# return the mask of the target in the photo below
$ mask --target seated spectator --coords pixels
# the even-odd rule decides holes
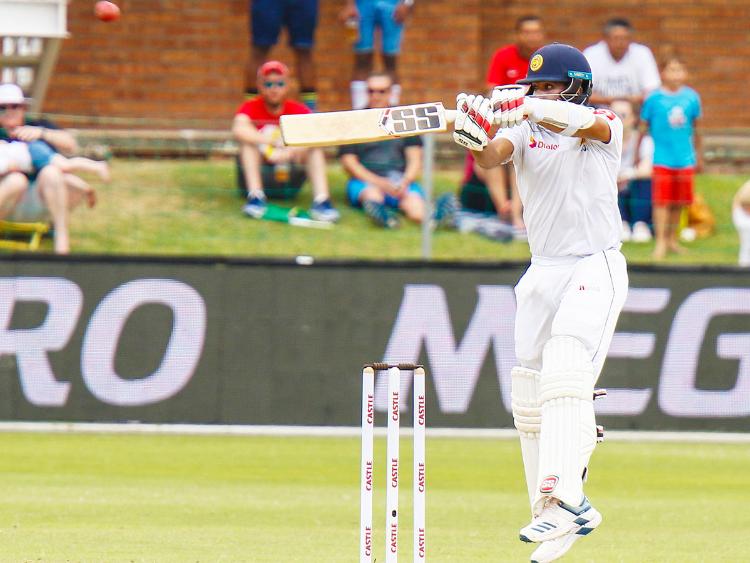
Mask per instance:
[[[622,240],[643,243],[651,241],[653,237],[650,226],[652,210],[651,180],[654,146],[652,138],[648,135],[641,135],[637,126],[638,120],[633,103],[624,99],[613,100],[611,107],[612,111],[619,116],[623,123],[622,159],[618,179],[618,203],[622,219]]]
[[[425,199],[421,188],[416,181],[422,170],[422,141],[419,136],[342,146],[339,151],[339,160],[350,178],[347,184],[347,196],[351,206],[363,208],[366,214],[379,225],[388,228],[396,227],[400,224],[395,210],[400,210],[410,221],[421,222],[425,215]],[[373,73],[367,80],[368,108],[388,108],[393,83],[389,73]],[[443,198],[437,204],[436,217],[441,224],[449,224],[455,211],[455,198]]]
[[[464,177],[461,185],[459,198],[461,211],[457,217],[458,229],[463,230],[471,230],[464,227],[463,223],[474,224],[476,216],[480,214],[500,222],[511,229],[498,229],[503,231],[503,240],[507,239],[508,232],[517,239],[525,239],[525,228],[522,216],[522,206],[515,182],[511,183],[510,193],[504,181],[504,171],[502,167],[497,167],[486,169],[477,165],[472,155],[469,151],[466,156]]]
[[[745,267],[750,267],[750,181],[747,181],[738,191],[733,200],[732,211],[732,218],[739,235],[740,243],[738,265]]]
[[[69,214],[85,197],[91,206],[95,201],[95,194],[83,180],[65,172],[59,165],[65,161],[53,157],[47,165],[42,167],[37,174],[31,173],[30,177],[10,169],[0,181],[0,218],[23,222],[51,220],[54,228],[54,248],[57,253],[66,254],[70,252],[69,229]],[[73,135],[59,128],[53,123],[45,119],[33,120],[26,117],[27,102],[20,87],[15,84],[0,84],[0,141],[19,141],[37,146],[35,151],[49,155],[50,151],[69,155],[75,153],[78,147]]]
[[[0,140],[0,175],[10,172],[22,172],[26,174],[37,174],[45,167],[51,165],[57,166],[63,173],[68,174],[79,172],[86,172],[97,174],[103,182],[110,182],[110,177],[109,165],[104,161],[96,161],[82,157],[66,157],[57,153],[46,143],[42,141],[35,141],[28,143],[17,141],[11,142]]]
[[[334,222],[341,216],[332,205],[330,200],[324,153],[321,148],[284,147],[280,135],[279,124],[281,115],[308,113],[312,111],[301,103],[287,99],[289,70],[285,65],[278,61],[269,61],[260,66],[257,73],[259,97],[245,102],[239,108],[233,122],[233,133],[240,146],[239,156],[243,177],[248,193],[243,212],[250,217],[262,218],[267,210],[266,198],[294,198],[301,187],[305,176],[299,173],[304,170],[312,183],[314,200],[310,213],[315,220]]]
[[[647,46],[633,41],[634,26],[625,18],[612,18],[603,27],[603,39],[597,43],[586,48],[583,52],[591,67],[593,75],[593,90],[589,99],[590,104],[599,107],[608,107],[614,99],[627,99],[636,106],[640,105],[648,93],[659,87],[661,82],[658,67],[652,52]]]

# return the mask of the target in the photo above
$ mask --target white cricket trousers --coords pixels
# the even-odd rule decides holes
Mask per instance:
[[[515,352],[521,367],[542,371],[542,352],[547,341],[554,336],[572,336],[583,343],[593,363],[595,380],[599,377],[615,328],[617,320],[626,298],[628,286],[628,279],[625,259],[619,249],[611,249],[584,257],[567,257],[553,258],[533,257],[529,268],[515,288],[517,305],[515,327]]]

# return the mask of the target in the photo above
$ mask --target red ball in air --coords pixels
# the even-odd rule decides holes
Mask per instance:
[[[118,20],[120,18],[121,12],[120,8],[115,3],[105,0],[101,0],[96,3],[94,9],[95,16],[100,20],[104,22],[109,22]]]

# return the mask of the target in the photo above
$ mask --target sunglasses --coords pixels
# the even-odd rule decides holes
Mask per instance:
[[[370,95],[375,94],[385,94],[389,92],[390,88],[382,89],[367,88],[369,89],[367,90]]]
[[[264,87],[267,88],[277,87],[280,88],[284,87],[287,83],[284,81],[265,81],[264,83]]]

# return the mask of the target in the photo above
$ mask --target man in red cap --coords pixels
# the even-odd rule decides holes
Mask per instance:
[[[268,61],[259,67],[257,74],[258,97],[243,103],[236,113],[233,124],[233,135],[240,145],[240,162],[247,191],[247,202],[243,209],[244,214],[254,218],[262,218],[267,208],[266,197],[287,199],[296,196],[306,176],[310,179],[313,190],[313,204],[310,212],[313,219],[330,222],[338,221],[340,215],[330,202],[324,153],[321,148],[283,147],[279,126],[281,115],[310,113],[310,109],[301,103],[287,98],[289,90],[288,79],[290,70],[280,61]]]

